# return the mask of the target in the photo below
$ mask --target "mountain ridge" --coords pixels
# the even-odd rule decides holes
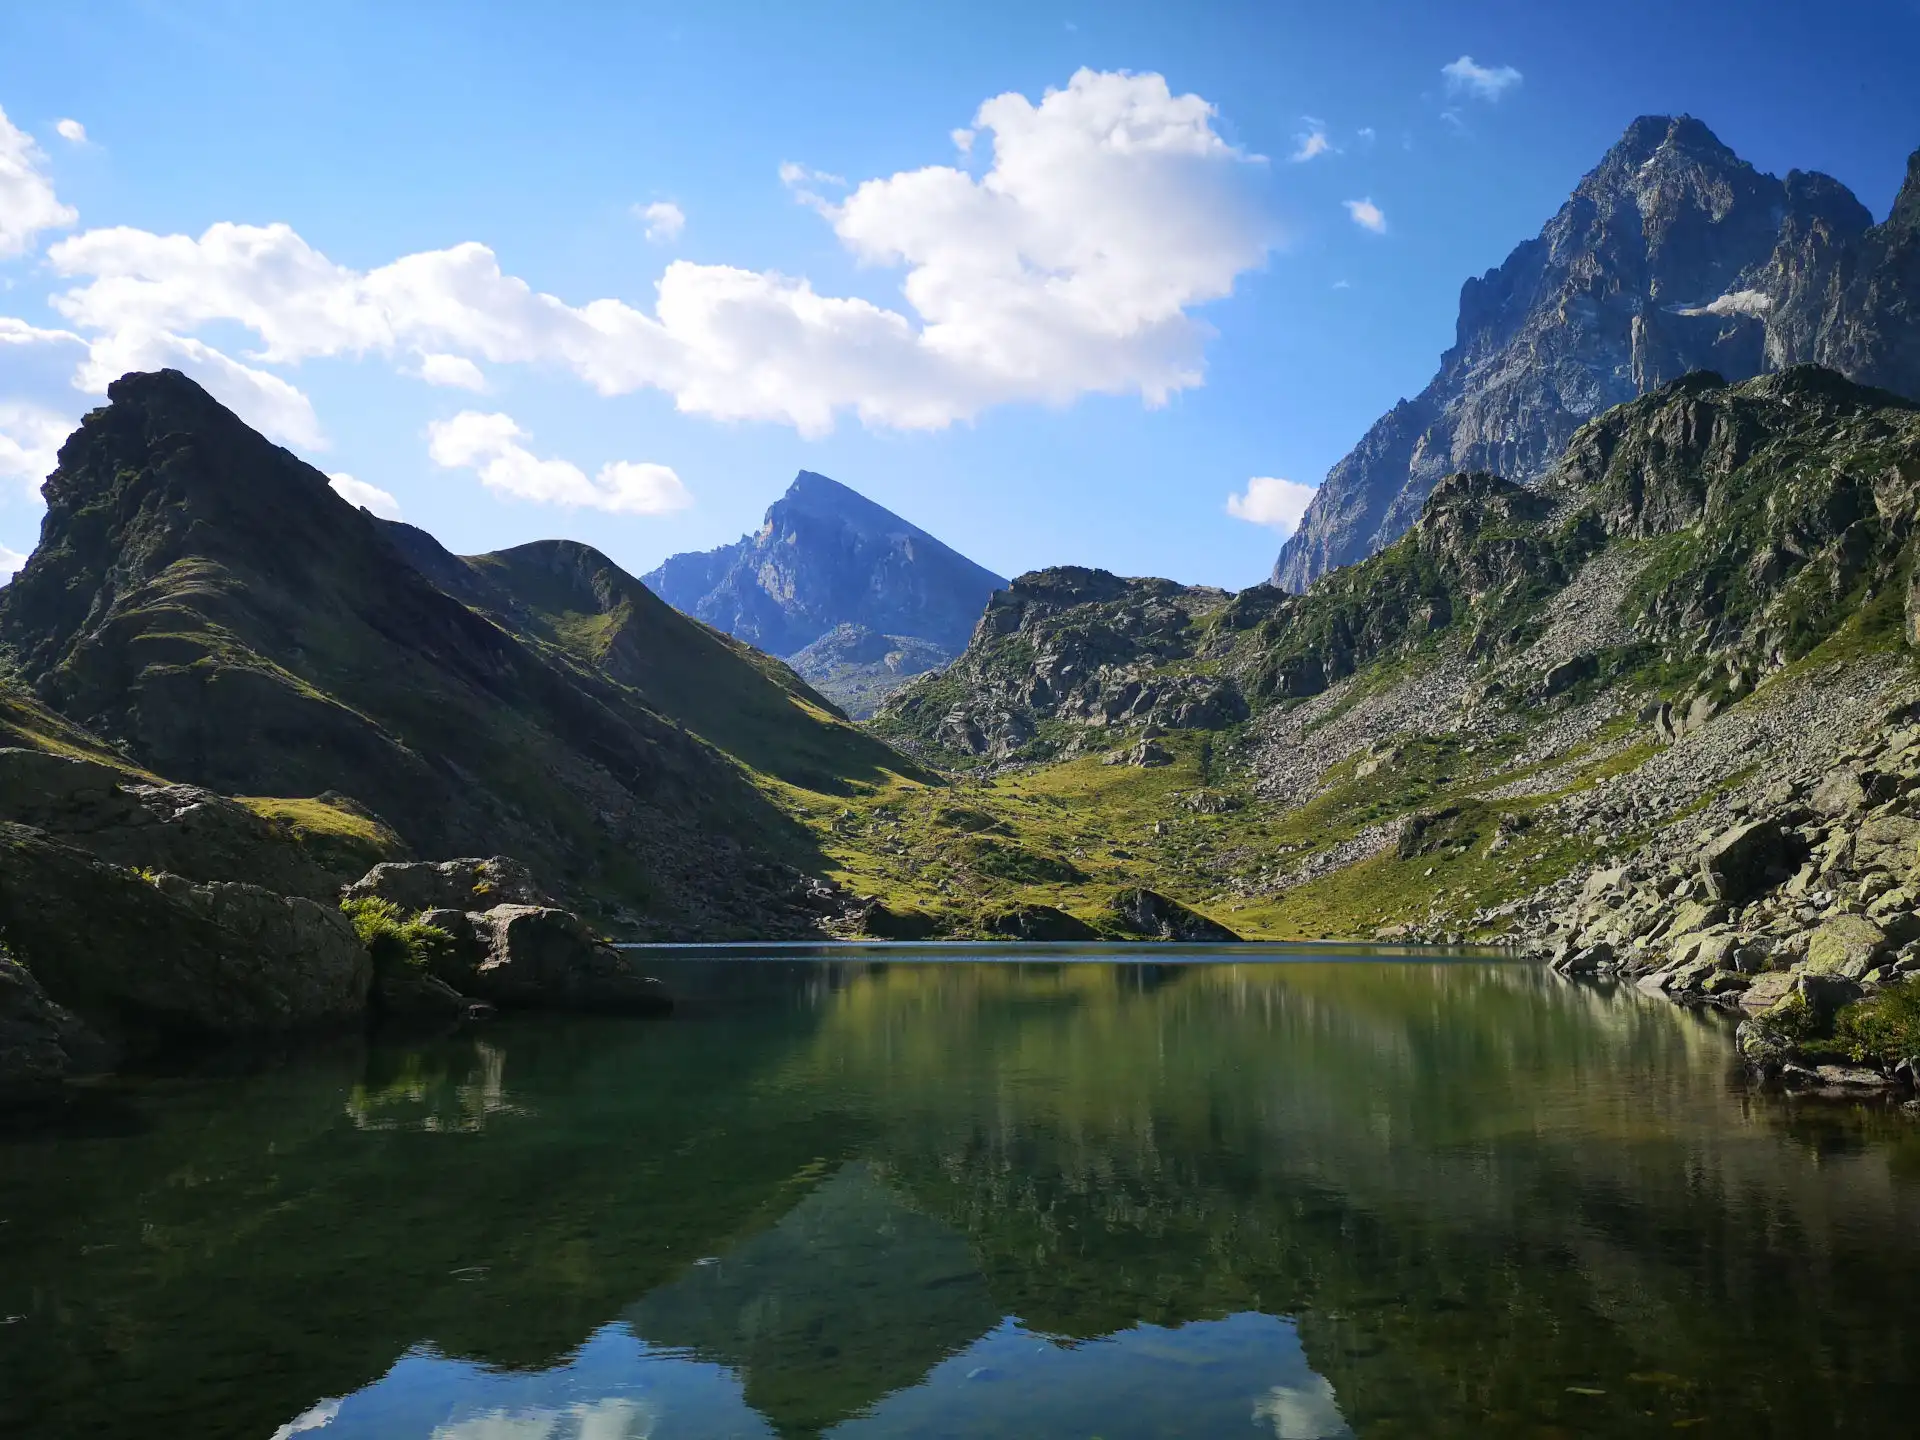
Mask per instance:
[[[839,789],[888,765],[891,751],[850,728],[790,673],[682,617],[588,547],[538,544],[493,560],[494,578],[443,552],[424,532],[394,529],[337,497],[323,474],[256,434],[183,374],[167,371],[124,376],[68,440],[44,489],[48,505],[40,546],[0,597],[0,641],[42,706],[115,746],[136,765],[225,794],[305,797],[340,791],[372,810],[423,856],[512,853],[560,891],[594,901],[638,929],[681,934],[814,927],[804,874],[819,867],[810,835],[779,808],[724,741],[758,728],[756,758],[794,781]],[[543,611],[523,596],[537,591],[544,559],[550,590],[572,585],[579,611]],[[640,682],[652,660],[676,669],[673,703],[652,704]],[[598,662],[615,652],[626,678]]]

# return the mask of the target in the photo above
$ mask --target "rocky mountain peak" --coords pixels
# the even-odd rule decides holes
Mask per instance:
[[[1898,393],[1920,394],[1920,200],[1920,156],[1889,222],[1879,227],[1848,189],[1827,175],[1794,171],[1784,182],[1741,161],[1702,121],[1685,116],[1641,116],[1585,177],[1539,235],[1517,246],[1503,264],[1463,285],[1455,342],[1425,391],[1395,406],[1330,473],[1275,566],[1273,583],[1297,592],[1328,571],[1379,550],[1413,525],[1429,492],[1447,473],[1484,470],[1526,483],[1543,475],[1581,423],[1694,370],[1710,370],[1736,381],[1796,364],[1816,363]]]
[[[833,699],[861,711],[872,699],[873,684],[883,688],[902,679],[895,669],[854,676],[843,645],[812,653],[809,647],[840,626],[851,626],[894,641],[886,654],[930,645],[943,662],[962,649],[990,595],[1007,583],[913,524],[835,480],[804,469],[768,510],[760,529],[730,546],[672,557],[642,579],[654,593],[678,608],[770,654],[789,658]]]

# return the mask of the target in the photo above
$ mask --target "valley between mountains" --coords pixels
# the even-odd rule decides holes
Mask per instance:
[[[1919,1044],[1920,791],[1920,347],[1920,155],[1889,221],[1851,227],[1809,365],[1768,338],[1789,307],[1663,289],[1670,261],[1700,283],[1744,285],[1788,243],[1750,218],[1772,190],[1693,121],[1639,121],[1555,223],[1538,286],[1648,289],[1621,354],[1595,350],[1592,308],[1533,297],[1500,343],[1503,384],[1552,355],[1610,377],[1571,410],[1518,403],[1470,422],[1525,464],[1396,473],[1390,519],[1312,552],[1340,564],[1234,593],[1062,564],[1005,581],[830,479],[804,471],[755,536],[635,578],[586,544],[547,540],[470,558],[346,503],[317,470],[261,437],[176,371],[123,376],[60,451],[39,548],[0,598],[0,1056],[12,1079],[45,1080],[155,1045],[464,1003],[650,1006],[643,986],[598,939],[1287,939],[1501,943],[1552,957],[1559,969],[1747,1014],[1742,1047],[1758,1070],[1829,1090],[1910,1085]],[[388,907],[396,950],[339,917],[342,891]],[[1468,284],[1462,315],[1481,314],[1491,279]],[[1654,365],[1646,336],[1659,315],[1672,343]],[[1780,191],[1837,199],[1810,177]],[[1797,305],[1826,270],[1798,268]]]

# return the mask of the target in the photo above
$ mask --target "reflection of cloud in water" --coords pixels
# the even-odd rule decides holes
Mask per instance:
[[[652,1433],[657,1417],[651,1407],[625,1397],[609,1397],[590,1404],[576,1404],[562,1410],[540,1409],[514,1411],[498,1410],[435,1427],[431,1440],[645,1440]]]
[[[1278,1440],[1334,1440],[1351,1434],[1338,1408],[1331,1384],[1323,1377],[1310,1375],[1306,1384],[1298,1386],[1276,1385],[1255,1401],[1252,1416],[1255,1423],[1269,1422]]]
[[[270,1440],[289,1440],[296,1435],[319,1430],[328,1426],[337,1416],[341,1408],[342,1400],[335,1398],[320,1402],[304,1413],[276,1430]]]

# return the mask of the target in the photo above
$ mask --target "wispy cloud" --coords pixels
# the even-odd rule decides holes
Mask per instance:
[[[1464,55],[1442,67],[1448,93],[1465,94],[1488,101],[1498,101],[1504,93],[1520,84],[1523,78],[1522,73],[1512,66],[1487,67],[1476,63],[1470,55]]]
[[[74,118],[62,118],[57,121],[55,127],[56,133],[63,139],[75,145],[84,145],[89,142],[84,124]]]
[[[1335,151],[1324,129],[1316,128],[1296,135],[1296,147],[1290,157],[1292,162],[1302,163]]]
[[[646,240],[657,243],[669,243],[678,237],[684,228],[686,220],[685,212],[675,203],[668,201],[658,201],[642,206],[635,205],[635,213],[644,223]]]
[[[1369,197],[1356,200],[1348,200],[1343,203],[1353,221],[1359,226],[1375,233],[1385,234],[1387,223],[1383,211]]]

